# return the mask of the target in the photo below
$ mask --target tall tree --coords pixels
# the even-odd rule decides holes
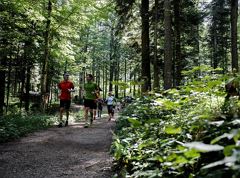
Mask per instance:
[[[150,65],[150,61],[149,38],[149,0],[142,0],[141,3],[141,9],[142,27],[142,33],[141,37],[142,45],[142,80],[143,78],[142,92],[150,91],[151,89],[151,80]]]
[[[47,85],[48,69],[50,49],[49,47],[50,39],[50,32],[51,18],[52,8],[52,4],[51,0],[48,0],[46,24],[45,34],[44,39],[45,44],[44,49],[44,55],[42,71],[41,88],[41,94],[43,95],[42,100],[42,108],[44,112],[46,108],[47,94]]]
[[[110,40],[110,46],[109,55],[110,63],[109,68],[110,66],[109,72],[110,70],[109,87],[109,91],[113,91],[113,84],[112,84],[114,76],[115,68],[114,63],[115,65],[114,59],[115,61],[114,56],[115,43],[114,34],[114,29],[115,28],[111,27]]]
[[[175,71],[176,86],[179,86],[181,82],[182,78],[182,74],[181,74],[183,66],[182,67],[181,50],[181,44],[180,35],[181,37],[180,30],[180,6],[181,0],[175,0],[174,3],[174,21],[175,43],[175,57],[176,73]]]
[[[1,81],[0,90],[0,115],[2,115],[4,110],[3,107],[4,109],[5,103],[4,101],[5,97],[5,86],[6,80],[5,82],[6,78],[5,76],[6,74],[5,69],[4,69],[6,65],[6,64],[5,60],[6,61],[5,57],[1,56],[0,59],[0,83]]]
[[[236,69],[237,71],[239,70],[238,63],[238,55],[237,38],[237,29],[238,13],[238,0],[231,0],[231,49],[232,65],[232,69]]]
[[[165,31],[164,48],[164,89],[167,89],[172,88],[173,84],[172,69],[172,60],[173,56],[172,45],[172,30],[171,19],[171,2],[168,0],[164,0],[164,27]]]
[[[154,79],[153,84],[153,89],[157,91],[159,90],[160,86],[160,78],[159,76],[160,74],[158,62],[158,23],[159,17],[158,17],[159,12],[158,7],[159,9],[159,0],[155,0],[154,15],[154,57],[153,66],[154,70],[153,79]]]
[[[225,0],[213,0],[211,3],[211,21],[209,30],[210,38],[210,47],[209,47],[211,54],[211,66],[214,68],[221,67],[226,70],[226,62],[228,57],[227,54],[229,50],[229,32],[230,28],[229,23],[229,5],[227,1]]]

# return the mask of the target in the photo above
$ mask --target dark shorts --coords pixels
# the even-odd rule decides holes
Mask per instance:
[[[84,100],[84,107],[89,107],[91,109],[96,109],[97,107],[96,101],[95,100],[85,99]]]
[[[113,114],[114,113],[113,106],[114,105],[107,105],[108,113],[108,114],[112,113]]]
[[[70,108],[71,100],[60,100],[60,108],[70,109],[68,108]]]

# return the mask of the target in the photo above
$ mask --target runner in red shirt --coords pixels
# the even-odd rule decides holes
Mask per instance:
[[[64,80],[62,81],[58,84],[58,88],[61,90],[60,99],[60,122],[58,126],[61,127],[63,126],[62,119],[64,110],[66,110],[66,119],[65,126],[68,126],[69,110],[71,102],[71,92],[74,92],[74,86],[72,82],[70,81],[69,80],[69,74],[67,73],[66,72],[63,76]]]

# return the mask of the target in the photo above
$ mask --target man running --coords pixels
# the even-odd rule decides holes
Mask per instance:
[[[63,77],[65,79],[58,84],[58,88],[61,90],[60,99],[60,122],[58,126],[61,127],[63,126],[63,113],[65,109],[66,111],[66,119],[65,126],[68,126],[69,110],[71,102],[71,92],[75,91],[74,90],[74,86],[72,82],[70,81],[69,80],[69,74],[64,72]]]
[[[89,126],[88,113],[89,111],[91,116],[90,119],[90,125],[91,125],[96,116],[96,110],[97,106],[96,102],[97,98],[97,93],[99,93],[99,88],[96,83],[93,82],[93,78],[94,79],[92,74],[87,74],[86,77],[87,83],[85,83],[84,88],[85,95],[84,98],[84,111],[85,111],[84,115],[85,121],[85,126],[83,127],[87,128]]]

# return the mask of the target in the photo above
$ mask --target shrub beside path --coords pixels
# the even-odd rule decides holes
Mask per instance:
[[[59,177],[64,178],[108,178],[112,177],[112,173],[111,169],[112,163],[112,158],[110,154],[110,148],[112,140],[112,132],[115,126],[115,121],[108,121],[106,117],[100,119],[96,119],[92,126],[88,128],[83,128],[84,122],[70,123],[68,127],[59,128],[55,127],[44,131],[36,132],[16,141],[0,144],[0,178],[55,178]]]

